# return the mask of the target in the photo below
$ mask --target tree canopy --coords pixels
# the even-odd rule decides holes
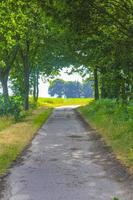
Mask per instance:
[[[20,0],[16,1],[12,0],[2,0],[0,3],[0,49],[0,80],[3,90],[3,95],[6,102],[8,99],[8,82],[9,76],[14,88],[14,94],[19,94],[22,98],[25,110],[29,108],[29,93],[32,91],[35,100],[37,100],[38,94],[38,80],[40,75],[47,77],[56,75],[61,67],[73,65],[73,70],[78,71],[82,74],[89,73],[92,80],[94,80],[95,92],[95,98],[114,98],[121,100],[125,103],[133,98],[133,19],[133,0],[104,0],[79,0],[75,1],[61,0],[36,0],[32,1]]]

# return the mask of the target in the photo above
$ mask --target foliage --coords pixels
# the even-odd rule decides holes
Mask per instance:
[[[31,90],[36,102],[37,100],[39,91],[38,90],[38,80],[40,75],[47,78],[56,75],[59,69],[61,69],[65,66],[73,66],[74,70],[79,70],[82,75],[89,73],[94,82],[95,92],[95,98],[116,98],[125,104],[133,98],[133,42],[132,38],[133,28],[133,17],[132,13],[133,7],[133,2],[129,0],[109,0],[111,1],[106,0],[103,2],[99,0],[85,0],[69,1],[63,0],[56,1],[28,0],[30,1],[22,0],[15,1],[13,0],[2,0],[0,3],[0,45],[1,49],[0,56],[0,80],[2,84],[4,99],[8,99],[8,85],[7,85],[9,76],[12,83],[15,94],[22,96],[23,104],[25,109],[29,109],[29,94]],[[70,85],[69,83],[66,87],[66,91],[68,91],[68,96],[70,97],[69,91]],[[73,86],[75,92],[75,86]]]
[[[103,136],[106,142],[111,146],[113,150],[116,154],[118,158],[119,159],[130,168],[133,173],[133,142],[132,144],[133,138],[133,103],[131,102],[125,107],[127,108],[123,108],[123,105],[114,100],[104,99],[106,100],[101,100],[93,102],[89,105],[84,107],[81,107],[79,110],[82,115],[86,118],[93,127],[96,127]]]
[[[19,67],[15,66],[13,67],[11,72],[10,77],[11,87],[10,85],[13,94],[14,96],[18,96],[21,97],[22,101],[24,97],[24,83],[22,74],[24,73],[23,70],[23,69],[22,65],[18,66]]]
[[[64,88],[64,96],[67,98],[80,98],[81,96],[81,84],[77,81],[69,81],[65,83]]]
[[[22,107],[22,103],[19,97],[10,97],[5,103],[4,98],[2,95],[0,98],[0,116],[14,116],[15,121],[17,121],[21,119],[22,115],[21,116]]]
[[[86,80],[82,83],[81,90],[81,96],[85,98],[91,97],[95,96],[92,94],[94,93],[93,90],[93,84],[94,86],[93,81],[87,80]]]
[[[48,91],[48,92],[51,96],[55,96],[56,94],[60,99],[64,94],[64,86],[65,82],[61,79],[55,79],[57,80],[53,80],[50,84]]]
[[[84,98],[93,97],[93,90],[91,84],[91,82],[90,81],[86,81],[82,83],[81,83],[77,81],[65,81],[61,79],[56,79],[51,82],[50,81],[50,85],[48,91],[51,96],[63,97],[68,98],[80,98],[80,97]]]
[[[133,42],[132,38],[133,26],[133,17],[132,12],[133,6],[133,2],[129,0],[120,1],[120,0],[111,1],[105,0],[104,2],[97,0],[90,1],[86,0],[76,1],[58,1],[48,3],[46,2],[44,6],[48,9],[47,13],[53,17],[58,24],[62,22],[62,26],[66,26],[70,32],[71,30],[71,35],[69,39],[69,46],[72,48],[79,63],[81,63],[91,70],[94,74],[95,69],[98,75],[93,78],[99,77],[95,83],[96,93],[100,92],[100,96],[103,98],[116,98],[119,100],[123,99],[123,103],[129,102],[128,101],[133,98],[133,61]],[[77,68],[76,64],[74,68]]]

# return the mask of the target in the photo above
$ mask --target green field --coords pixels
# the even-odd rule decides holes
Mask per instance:
[[[129,106],[124,107],[120,104],[119,104],[112,100],[99,100],[99,101],[91,103],[90,105],[85,106],[78,109],[82,116],[90,123],[92,127],[96,128],[105,140],[108,145],[111,146],[118,159],[129,168],[129,169],[133,174],[133,104],[132,102],[127,105]]]
[[[93,98],[39,98],[38,103],[40,105],[51,107],[55,107],[69,105],[86,105],[94,100]]]

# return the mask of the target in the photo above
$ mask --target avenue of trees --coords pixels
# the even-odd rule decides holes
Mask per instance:
[[[2,90],[1,102],[5,105],[11,101],[9,96],[8,85],[9,80],[14,96],[20,99],[25,110],[29,110],[29,94],[33,95],[35,102],[38,98],[38,82],[40,75],[47,78],[50,76],[55,76],[61,68],[72,65],[74,71],[79,71],[83,76],[87,73],[89,73],[92,80],[94,80],[95,95],[95,99],[104,98],[114,98],[125,104],[133,98],[133,13],[133,0],[76,0],[67,1],[69,0],[16,0],[1,0],[0,5],[0,79]]]
[[[91,82],[89,81],[85,81],[82,83],[81,83],[77,81],[65,81],[61,79],[56,79],[52,81],[51,80],[50,85],[48,91],[49,95],[53,97],[55,96],[61,98],[61,97],[70,98],[90,98],[88,97],[92,98],[93,96],[93,87]]]

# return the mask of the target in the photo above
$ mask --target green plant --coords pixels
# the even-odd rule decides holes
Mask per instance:
[[[9,97],[5,103],[4,98],[3,96],[0,96],[0,116],[13,116],[15,120],[15,121],[19,121],[22,117],[21,113],[22,109],[22,102],[20,98],[15,96]]]

